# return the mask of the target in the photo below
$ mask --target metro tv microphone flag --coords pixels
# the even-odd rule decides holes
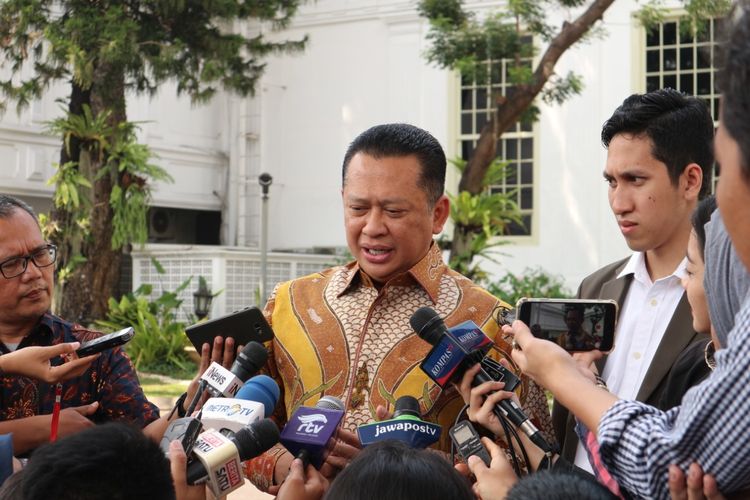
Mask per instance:
[[[265,375],[257,375],[246,382],[234,398],[210,398],[203,406],[199,416],[204,428],[218,430],[226,435],[231,435],[251,423],[271,416],[274,410],[280,394],[280,390],[277,383],[271,378]]]
[[[325,451],[329,441],[336,431],[344,415],[344,404],[340,399],[330,396],[323,396],[317,403],[315,407],[300,406],[294,413],[282,431],[280,441],[295,457],[300,458],[305,462],[309,461],[318,470],[324,461]]]
[[[403,442],[412,448],[426,448],[439,440],[442,429],[440,425],[421,420],[419,404],[415,397],[406,395],[397,399],[394,414],[392,419],[359,426],[357,431],[361,444],[365,446],[388,439],[394,439]]]

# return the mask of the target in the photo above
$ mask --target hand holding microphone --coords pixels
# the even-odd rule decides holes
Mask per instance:
[[[484,365],[488,359],[485,355],[492,343],[473,322],[468,321],[449,330],[436,312],[428,307],[422,307],[415,312],[410,319],[411,326],[422,339],[434,346],[421,365],[426,374],[442,387],[450,381],[457,381],[469,368],[477,363]],[[551,452],[552,448],[516,402],[511,399],[502,399],[492,409],[499,418],[506,418],[525,433],[533,443],[546,452]],[[476,372],[471,385],[479,385],[486,382],[495,381],[483,366]],[[499,373],[508,372],[500,365],[495,363],[494,369],[500,369]]]

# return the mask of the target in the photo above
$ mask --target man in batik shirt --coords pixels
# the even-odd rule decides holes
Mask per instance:
[[[445,430],[437,448],[446,451],[450,449],[448,431],[464,403],[453,386],[442,390],[418,368],[431,346],[417,336],[409,326],[409,317],[419,308],[426,305],[436,310],[450,327],[471,319],[497,344],[496,357],[504,357],[511,349],[499,330],[502,313],[508,306],[462,276],[446,267],[432,235],[440,233],[449,215],[449,200],[444,194],[446,159],[439,142],[427,132],[405,124],[375,126],[362,134],[350,145],[343,162],[343,199],[347,242],[355,262],[277,285],[265,309],[277,337],[270,343],[269,370],[283,390],[283,404],[278,405],[276,417],[282,426],[299,405],[313,406],[323,394],[342,398],[347,409],[338,437],[321,472],[331,478],[359,451],[355,427],[371,422],[393,410],[394,401],[402,395],[418,397],[424,418],[442,425]],[[263,490],[283,480],[293,457],[281,445],[247,464],[247,476]],[[540,389],[524,378],[520,394],[524,407],[540,429],[551,432],[546,400]]]

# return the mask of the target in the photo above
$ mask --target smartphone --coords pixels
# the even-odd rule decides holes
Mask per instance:
[[[98,353],[111,348],[125,344],[132,339],[135,334],[133,327],[128,327],[116,332],[104,335],[81,344],[76,353],[79,357],[83,357]]]
[[[462,420],[452,427],[449,432],[452,440],[461,457],[466,461],[470,456],[475,455],[482,459],[485,464],[490,467],[491,458],[488,452],[480,440],[480,436],[469,420]]]
[[[187,456],[190,456],[193,447],[197,439],[203,428],[201,421],[197,418],[193,417],[183,417],[175,420],[170,423],[161,440],[160,445],[161,450],[168,456],[170,443],[175,440],[180,441]]]
[[[246,345],[252,341],[263,343],[273,339],[274,333],[264,316],[261,310],[256,307],[248,307],[224,316],[192,325],[186,328],[186,334],[199,354],[204,343],[212,345],[214,337],[219,336],[226,338],[231,336],[235,341],[235,346]]]
[[[523,298],[516,303],[517,317],[527,325],[535,337],[553,341],[570,352],[597,350],[608,352],[614,347],[614,336],[618,310],[617,302],[612,300],[557,299]]]

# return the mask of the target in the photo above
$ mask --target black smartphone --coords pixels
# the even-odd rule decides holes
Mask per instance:
[[[517,302],[517,317],[527,325],[535,337],[553,341],[570,352],[597,350],[605,352],[611,351],[614,345],[614,335],[619,305],[613,300],[555,299],[523,298]]]
[[[160,445],[161,450],[167,455],[169,454],[169,447],[171,442],[175,440],[180,441],[187,456],[190,456],[193,447],[203,427],[201,422],[198,418],[192,417],[183,417],[175,420],[170,423],[161,440]]]
[[[453,442],[461,457],[466,461],[470,456],[475,455],[482,459],[485,464],[489,467],[491,462],[491,458],[488,452],[480,440],[480,436],[469,420],[462,420],[450,429],[449,433]]]
[[[192,325],[186,328],[186,334],[199,354],[204,343],[212,345],[214,337],[219,336],[226,338],[231,336],[235,341],[235,346],[246,345],[252,341],[262,343],[272,340],[274,336],[273,331],[264,316],[261,310],[256,307],[248,307],[224,316]]]
[[[134,329],[131,326],[116,332],[104,335],[81,344],[76,353],[79,357],[83,357],[98,353],[126,343],[134,337],[135,333]]]

